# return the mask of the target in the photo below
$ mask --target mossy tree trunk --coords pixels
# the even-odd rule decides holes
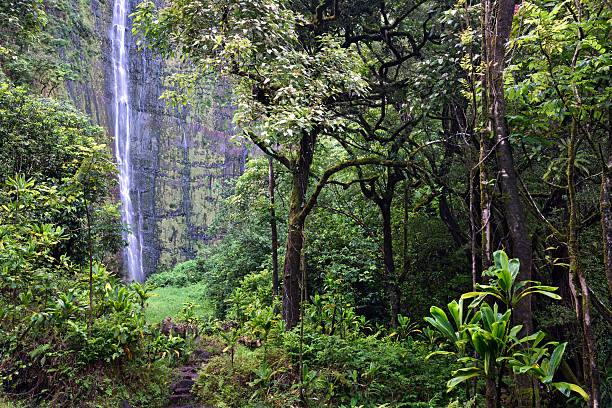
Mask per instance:
[[[305,219],[309,211],[305,211],[306,196],[316,140],[317,132],[313,131],[303,134],[294,160],[291,164],[292,179],[289,211],[288,230],[285,258],[283,268],[282,313],[287,329],[295,327],[299,321],[300,306],[300,262],[304,239],[303,235]]]
[[[568,146],[567,177],[569,202],[570,206],[570,215],[568,236],[569,268],[569,281],[577,317],[582,330],[583,344],[583,367],[585,384],[591,398],[588,403],[589,408],[599,408],[600,394],[600,382],[597,361],[597,353],[591,321],[590,300],[590,295],[585,275],[581,265],[578,243],[578,233],[579,225],[577,200],[575,186],[575,164],[577,148],[577,128],[576,119],[573,119],[570,134],[570,138]]]
[[[503,73],[506,44],[510,34],[514,12],[515,0],[501,0],[496,4],[488,6],[490,23],[489,27],[485,27],[485,42],[488,46],[485,64],[488,68],[488,81],[487,88],[491,121],[495,141],[497,145],[497,163],[501,178],[501,183],[504,199],[504,209],[512,243],[513,256],[519,259],[520,263],[518,281],[531,280],[532,251],[523,213],[518,187],[516,170],[512,154],[506,115],[506,103],[504,95],[504,78]],[[526,332],[532,332],[531,300],[528,295],[517,307],[515,311],[515,324],[522,324]]]
[[[604,254],[604,262],[609,293],[609,298],[612,302],[612,204],[611,200],[612,188],[612,107],[608,111],[608,137],[605,146],[604,155],[602,165],[602,177],[600,203],[601,219]]]
[[[272,272],[273,296],[276,302],[279,290],[278,267],[278,236],[276,215],[275,206],[275,181],[274,164],[273,160],[270,156],[268,159],[269,171],[269,187],[270,215],[271,241],[272,259]]]

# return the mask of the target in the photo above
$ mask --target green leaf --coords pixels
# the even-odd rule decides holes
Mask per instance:
[[[513,281],[512,279],[511,272],[506,268],[498,270],[497,275],[499,279],[499,284],[503,291],[507,293],[510,292],[512,285]]]
[[[585,401],[589,401],[589,397],[587,393],[579,386],[575,384],[564,382],[557,382],[549,384],[554,387],[566,396],[569,396],[571,391],[573,391],[581,395]]]
[[[515,280],[518,275],[520,268],[520,261],[516,258],[509,261],[508,269],[511,274],[511,277],[512,281],[516,281]]]
[[[440,351],[436,351],[429,354],[425,357],[425,361],[426,361],[431,357],[437,355],[443,355],[456,354],[455,352],[438,350]]]
[[[518,325],[513,327],[512,327],[509,332],[509,337],[511,338],[515,338],[519,331],[522,329],[523,325]]]
[[[553,376],[558,368],[561,362],[565,349],[567,345],[567,341],[558,345],[555,349],[551,355],[549,364],[547,372],[548,376]]]
[[[486,293],[480,292],[468,292],[461,295],[460,299],[467,299],[486,295]]]
[[[477,376],[481,376],[483,373],[482,369],[475,367],[467,367],[469,368],[464,368],[453,372],[454,377],[447,382],[447,392],[451,391],[454,387],[463,382],[469,379]]]
[[[448,319],[444,311],[436,306],[432,306],[430,309],[430,313],[434,316],[434,319],[428,318],[424,318],[450,340],[454,342],[457,340],[454,328],[453,328]]]
[[[508,265],[509,263],[507,254],[502,250],[499,250],[494,252],[494,257],[495,267],[498,269],[508,269]]]
[[[455,322],[457,329],[460,329],[462,325],[463,305],[463,299],[460,299],[459,303],[455,300],[448,304],[448,308],[451,315]]]
[[[557,294],[546,291],[540,290],[533,290],[530,288],[521,293],[519,300],[528,295],[529,294],[535,293],[539,293],[551,298],[558,300],[562,299],[561,296],[557,295]]]

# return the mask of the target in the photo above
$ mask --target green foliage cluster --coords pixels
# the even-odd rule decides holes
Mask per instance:
[[[19,396],[33,406],[117,406],[122,398],[137,406],[162,406],[167,398],[168,366],[180,358],[186,344],[182,338],[163,335],[157,325],[147,325],[144,315],[150,287],[136,283],[125,286],[102,262],[106,255],[120,248],[121,225],[116,207],[108,202],[115,171],[110,155],[102,141],[102,129],[91,125],[88,119],[67,105],[29,95],[24,89],[0,83],[0,391],[6,395]]]
[[[23,180],[33,180],[36,185],[36,191],[31,198],[37,199],[24,204],[27,208],[15,211],[23,222],[38,224],[48,223],[61,226],[65,236],[53,250],[55,257],[64,254],[71,257],[74,262],[84,262],[88,255],[87,236],[84,232],[87,205],[93,205],[91,214],[95,221],[92,228],[95,250],[99,253],[118,251],[121,241],[120,236],[122,228],[118,208],[107,200],[115,170],[111,157],[103,143],[103,133],[100,127],[92,126],[89,119],[70,106],[50,100],[31,96],[22,88],[15,88],[5,83],[0,85],[0,183],[4,185],[10,177],[18,175]],[[5,187],[0,201],[5,203],[20,195],[15,192],[11,193],[14,197],[8,197],[9,192]]]
[[[177,286],[181,287],[196,283],[202,279],[198,274],[197,263],[194,259],[177,264],[171,271],[164,271],[153,274],[148,278],[147,282],[158,287],[173,286]]]
[[[210,350],[219,354],[203,365],[194,390],[203,403],[220,407],[301,406],[298,390],[300,386],[310,406],[327,406],[364,407],[393,406],[419,407],[442,406],[463,397],[458,393],[446,394],[443,384],[453,369],[461,367],[451,358],[425,361],[425,357],[436,348],[409,318],[400,317],[401,325],[396,331],[371,323],[358,314],[353,306],[345,303],[339,288],[330,289],[331,296],[314,295],[305,312],[303,343],[303,372],[300,380],[300,337],[299,328],[286,332],[279,314],[275,313],[270,286],[270,272],[266,270],[260,273],[251,273],[243,278],[234,292],[226,297],[228,323],[195,318],[201,333],[214,337],[203,342],[221,343]],[[339,302],[336,317],[332,311],[332,299]],[[329,327],[336,327],[331,335]]]
[[[506,373],[511,370],[517,375],[528,375],[549,389],[555,389],[569,397],[570,391],[578,392],[587,402],[589,397],[581,387],[572,383],[552,381],[560,364],[567,344],[553,341],[542,343],[546,336],[542,330],[527,336],[519,334],[524,325],[512,325],[513,312],[519,302],[534,294],[539,294],[555,299],[562,299],[553,292],[559,288],[542,285],[535,281],[516,282],[520,266],[518,259],[509,260],[504,251],[495,251],[495,264],[483,273],[491,279],[490,284],[475,284],[476,291],[463,294],[459,300],[448,304],[450,318],[443,310],[435,306],[431,307],[431,317],[425,318],[450,344],[454,351],[437,351],[431,354],[457,354],[458,361],[467,366],[453,372],[453,378],[446,383],[449,390],[474,377],[483,377],[486,381],[487,407],[501,407],[501,389],[509,386],[503,382]],[[492,307],[484,300],[489,297],[495,298],[495,302]],[[468,308],[464,308],[464,299],[474,299]],[[532,382],[532,391],[535,395],[535,382]]]
[[[180,352],[183,339],[163,336],[156,327],[145,325],[144,306],[149,295],[147,288],[136,283],[125,287],[102,264],[95,262],[92,266],[92,286],[93,304],[89,304],[90,284],[86,265],[76,263],[64,252],[58,257],[52,256],[59,245],[68,238],[61,225],[38,222],[30,213],[60,205],[50,194],[57,192],[52,188],[37,185],[34,180],[18,175],[6,179],[6,188],[2,190],[4,203],[0,208],[2,222],[0,226],[0,352],[0,390],[14,394],[24,394],[34,401],[42,401],[65,406],[84,406],[85,397],[106,398],[104,384],[86,378],[93,368],[109,365],[119,370],[125,364],[134,368],[134,364],[147,365]],[[154,376],[141,376],[142,381],[152,381]],[[152,401],[161,395],[159,391],[151,395]]]
[[[29,87],[46,96],[65,96],[64,81],[84,82],[90,75],[91,64],[98,53],[95,46],[100,44],[94,33],[94,19],[91,1],[47,0],[7,0],[0,3],[0,18],[8,23],[0,27],[0,80],[10,82],[15,85]]]

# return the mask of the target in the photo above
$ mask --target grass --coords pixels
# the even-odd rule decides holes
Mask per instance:
[[[147,322],[152,323],[160,322],[169,316],[175,321],[185,302],[191,302],[195,303],[194,312],[196,316],[207,318],[213,313],[209,302],[203,297],[205,292],[205,286],[204,281],[193,285],[181,287],[169,286],[157,288],[152,292],[157,296],[152,296],[147,302],[145,316]]]

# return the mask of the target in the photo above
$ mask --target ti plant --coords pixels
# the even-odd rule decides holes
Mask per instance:
[[[232,327],[229,331],[225,332],[221,330],[219,334],[223,339],[226,344],[226,346],[223,350],[224,353],[230,351],[232,370],[234,366],[234,357],[235,349],[239,339],[242,335],[241,329],[236,327]]]
[[[418,326],[416,322],[412,322],[410,317],[405,317],[401,314],[397,314],[398,325],[395,331],[388,335],[389,338],[394,338],[398,341],[406,340],[410,338],[412,334],[422,333]]]
[[[280,371],[273,368],[273,366],[268,364],[266,355],[265,354],[261,366],[257,369],[252,370],[255,375],[255,379],[248,385],[252,386],[256,386],[260,387],[251,395],[251,400],[257,396],[263,393],[265,398],[267,398],[275,375]]]
[[[485,272],[491,279],[489,285],[475,285],[476,291],[463,294],[459,300],[447,304],[450,317],[441,309],[434,306],[430,309],[431,316],[424,319],[453,346],[453,351],[436,351],[427,357],[437,354],[456,354],[459,361],[467,366],[453,372],[453,377],[446,383],[449,391],[467,380],[479,377],[484,379],[486,384],[486,408],[496,408],[501,406],[501,390],[503,383],[503,375],[511,369],[516,374],[527,374],[549,389],[556,389],[568,396],[571,391],[575,391],[588,401],[588,395],[578,385],[561,382],[554,382],[553,378],[562,358],[566,345],[553,342],[542,343],[546,335],[541,331],[525,337],[518,337],[523,325],[512,326],[511,322],[513,310],[521,299],[530,294],[537,293],[556,299],[561,298],[553,292],[558,288],[543,285],[534,281],[523,281],[515,284],[520,262],[516,259],[509,260],[504,251],[496,251],[494,255],[495,265]],[[491,307],[484,299],[490,296],[501,302],[501,306],[495,303]],[[465,311],[464,302],[467,299],[474,299]]]

